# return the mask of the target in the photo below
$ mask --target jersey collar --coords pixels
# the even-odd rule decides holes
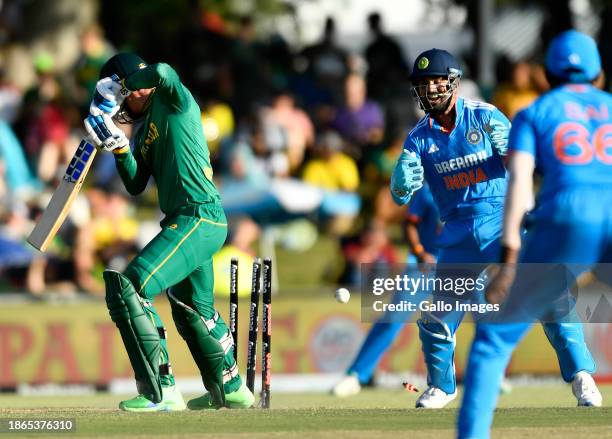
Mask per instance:
[[[461,123],[463,117],[464,103],[464,98],[458,97],[455,105],[456,109],[456,117],[454,125],[453,130]],[[428,124],[430,129],[434,129],[448,135],[452,133],[452,129],[450,132],[444,128],[438,123],[428,114]]]

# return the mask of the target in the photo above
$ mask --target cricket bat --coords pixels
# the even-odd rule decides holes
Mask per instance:
[[[80,143],[65,172],[62,179],[42,215],[27,240],[31,245],[42,252],[46,251],[48,246],[63,223],[71,207],[79,192],[96,154],[97,150],[86,138],[83,138]]]

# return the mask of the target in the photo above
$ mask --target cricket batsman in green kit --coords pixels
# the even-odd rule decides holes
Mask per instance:
[[[134,371],[139,395],[119,404],[120,409],[138,412],[183,410],[186,406],[180,392],[176,389],[167,349],[165,328],[153,305],[153,298],[163,292],[167,292],[177,330],[186,342],[197,365],[208,393],[187,403],[189,409],[220,408],[246,408],[252,406],[255,398],[240,378],[233,355],[233,340],[228,328],[214,307],[213,289],[214,283],[212,257],[221,247],[226,239],[227,225],[219,194],[213,182],[208,148],[203,132],[199,107],[172,67],[163,63],[148,65],[136,54],[120,53],[108,60],[102,69],[85,126],[89,136],[99,150],[113,152],[118,172],[127,190],[133,195],[141,193],[152,175],[156,183],[161,211],[165,214],[159,234],[133,259],[123,273],[105,270],[106,300],[110,315],[119,330]],[[123,131],[115,125],[115,120],[134,124],[133,149]]]

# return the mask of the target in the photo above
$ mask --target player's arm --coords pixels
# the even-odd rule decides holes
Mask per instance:
[[[518,112],[509,137],[509,156],[508,160],[509,182],[505,201],[504,222],[501,243],[503,250],[501,262],[516,262],[521,244],[521,226],[524,216],[531,206],[533,198],[533,176],[535,168],[536,144],[536,134],[529,109]]]
[[[424,247],[421,243],[419,234],[418,229],[418,219],[410,215],[406,224],[406,234],[407,240],[411,250],[412,254],[417,258],[418,262],[425,263],[435,263],[435,259],[433,255],[427,252]]]
[[[128,146],[128,148],[117,152],[113,151],[117,170],[128,192],[132,195],[137,195],[143,192],[147,184],[151,174],[149,169],[144,160],[140,152],[140,148],[136,147],[133,153]]]
[[[504,223],[501,244],[505,251],[502,257],[502,262],[516,262],[518,253],[521,246],[521,225],[524,217],[532,203],[533,195],[533,176],[535,165],[534,157],[529,153],[522,151],[514,151],[509,159],[508,167],[509,175],[509,184],[505,201],[504,214]]]
[[[527,109],[517,115],[509,137],[509,161],[508,165],[509,177],[509,184],[506,196],[504,211],[504,222],[501,243],[501,251],[500,260],[503,264],[488,286],[485,293],[486,300],[490,303],[499,304],[504,301],[514,281],[521,243],[521,226],[525,213],[529,210],[533,196],[533,175],[535,167],[535,155],[536,137],[534,128]]]
[[[189,93],[185,87],[181,82],[177,73],[171,66],[165,63],[157,63],[138,70],[129,76],[124,80],[124,84],[127,89],[131,91],[142,89],[156,88],[156,93],[159,93],[165,101],[177,111],[184,111],[190,104]]]
[[[145,188],[150,176],[150,171],[141,155],[139,145],[135,149],[135,153],[132,153],[128,139],[124,132],[119,128],[108,114],[103,114],[100,116],[94,116],[90,114],[83,122],[89,137],[94,144],[100,150],[114,153],[116,165],[119,174],[128,192],[133,195],[141,193]]]
[[[421,164],[420,153],[409,137],[405,143],[402,152],[399,157],[391,177],[390,188],[392,197],[396,204],[401,205],[408,203],[413,194],[422,187],[424,179],[424,171]]]

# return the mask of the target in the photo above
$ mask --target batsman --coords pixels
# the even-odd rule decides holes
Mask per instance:
[[[134,196],[144,191],[151,176],[156,183],[160,208],[165,216],[161,223],[161,230],[130,263],[123,273],[106,269],[103,275],[106,288],[106,302],[111,318],[118,328],[133,368],[139,395],[118,404],[121,410],[140,412],[214,408],[248,408],[254,403],[254,396],[243,383],[233,356],[233,340],[228,328],[214,307],[213,287],[214,283],[212,257],[221,247],[226,239],[227,225],[219,194],[213,182],[208,148],[203,133],[199,108],[192,94],[181,82],[175,70],[166,63],[148,65],[138,55],[121,52],[109,59],[102,68],[85,126],[90,137],[99,150],[110,152],[114,155],[117,170],[128,192]],[[166,330],[153,304],[154,298],[162,292],[167,293],[177,330],[186,342],[199,370],[208,393],[185,404],[182,396],[176,387],[166,343]],[[133,125],[132,147],[125,133],[114,122]]]

